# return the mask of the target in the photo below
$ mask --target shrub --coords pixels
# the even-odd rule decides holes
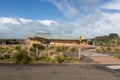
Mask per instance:
[[[63,62],[64,60],[65,62],[65,58],[66,59],[64,55],[62,56],[60,56],[58,60],[59,63]]]
[[[21,46],[15,46],[16,51],[17,50],[20,50],[21,48]]]
[[[115,56],[120,59],[120,52],[118,55]]]
[[[30,51],[35,52],[36,50],[34,47],[30,47]]]
[[[96,52],[106,52],[105,48],[103,47],[97,47],[96,50]]]
[[[53,63],[60,63],[66,60],[64,59],[66,58],[63,53],[58,52],[54,50],[49,50],[47,51],[42,51],[39,55],[40,60]]]
[[[109,47],[106,48],[107,51],[111,51],[111,48]]]
[[[65,48],[61,46],[62,47],[57,47],[57,50],[55,51],[60,52],[64,52],[65,50]]]
[[[26,51],[20,50],[22,51],[17,52],[13,57],[13,61],[18,64],[24,64],[31,63],[35,60],[33,56],[29,55],[26,54]]]
[[[52,62],[54,60],[50,59],[52,58],[46,57],[41,60],[48,62]]]
[[[36,48],[41,49],[45,49],[45,46],[44,46],[40,44],[33,44],[33,47]]]
[[[48,55],[47,51],[41,51],[39,54],[39,58],[42,58],[40,59],[47,57]]]
[[[0,47],[0,52],[3,53],[7,52],[8,50],[8,48],[4,48]]]
[[[4,59],[3,58],[1,52],[0,55],[0,60]]]
[[[3,59],[10,59],[10,53],[3,53],[2,56]]]
[[[40,55],[39,53],[39,58],[42,58],[49,57],[54,54],[57,54],[57,51],[53,50],[48,50],[46,51],[41,51]]]
[[[69,47],[68,51],[74,51],[72,52],[77,51],[77,48],[75,47]]]
[[[56,47],[54,46],[48,46],[47,49],[56,49]]]

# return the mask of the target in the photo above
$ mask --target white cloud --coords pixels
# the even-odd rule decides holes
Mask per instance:
[[[74,9],[74,5],[73,7],[67,0],[49,0],[49,2],[51,2],[61,11],[62,11],[65,16],[69,18],[76,16],[78,13],[78,11],[75,7]]]
[[[55,25],[59,25],[58,24],[56,21],[50,20],[38,20],[39,22],[45,25],[49,26],[53,24]]]
[[[0,36],[4,34],[7,36],[5,37],[19,37],[19,38],[23,37],[23,34],[32,34],[38,32],[47,32],[53,34],[51,35],[66,36],[74,36],[76,37],[80,35],[83,35],[84,38],[90,38],[95,37],[101,35],[106,35],[110,33],[118,33],[120,36],[120,30],[119,32],[120,26],[120,22],[119,24],[120,18],[120,14],[118,13],[106,13],[99,9],[100,8],[95,5],[98,4],[99,0],[70,0],[72,1],[64,0],[48,0],[51,2],[56,6],[60,9],[59,10],[63,12],[66,17],[70,18],[75,17],[74,20],[70,21],[66,21],[62,23],[60,23],[54,20],[33,20],[21,18],[16,18],[0,17]],[[80,10],[73,5],[76,3],[77,3],[78,7],[81,3],[82,7],[80,5],[80,8],[84,8],[86,10],[85,12],[89,11],[88,12],[86,15],[81,16]],[[118,4],[115,1],[119,1],[117,0],[116,0],[112,2],[108,2],[110,3],[104,5],[106,5],[106,8],[108,4],[110,5],[113,7],[115,5],[112,5],[114,3]],[[117,9],[119,7],[117,7],[113,9]],[[91,12],[91,13],[89,12],[90,10]],[[60,20],[59,20],[59,21],[63,22]],[[109,7],[110,10],[110,6]],[[85,4],[82,4],[83,3]]]
[[[120,0],[114,0],[110,2],[102,6],[104,7],[101,8],[106,9],[119,10],[120,10]]]
[[[8,24],[6,23],[10,24],[14,24],[19,25],[20,24],[19,21],[15,20],[17,19],[12,18],[0,17],[0,24]]]
[[[66,22],[62,24],[60,24],[57,22],[53,20],[31,20],[22,18],[22,21],[21,18],[9,18],[5,17],[3,18],[7,20],[9,19],[12,21],[9,23],[4,22],[6,21],[1,21],[4,19],[0,18],[0,37],[10,37],[19,38],[23,38],[24,34],[34,34],[38,32],[47,32],[52,34],[50,35],[65,36],[72,36],[76,37],[80,35],[83,35],[84,38],[90,38],[95,37],[101,35],[106,35],[110,33],[118,33],[120,36],[120,30],[119,32],[120,26],[120,22],[119,24],[120,18],[120,14],[116,13],[115,14],[101,13],[102,16],[101,17],[99,20],[95,20],[92,15],[85,16],[76,20],[77,21],[70,22]],[[15,21],[18,21],[19,25],[15,25],[17,24],[13,22]]]
[[[31,20],[22,18],[18,18],[4,17],[0,17],[0,37],[2,34],[2,37],[6,35],[6,37],[14,37],[23,38],[24,35],[22,34],[29,34],[30,32],[30,34],[38,32],[42,32],[40,31],[44,32],[48,32],[53,33],[54,30],[56,30],[56,26],[60,26],[59,25],[56,21],[52,20]]]
[[[22,23],[25,24],[31,22],[32,22],[32,20],[21,18],[17,19]]]

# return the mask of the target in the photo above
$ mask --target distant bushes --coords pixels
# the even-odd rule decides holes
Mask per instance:
[[[116,47],[106,47],[100,46],[102,47],[97,47],[96,50],[96,52],[120,52],[120,48]]]
[[[96,52],[106,52],[105,48],[103,47],[97,47],[96,50]]]

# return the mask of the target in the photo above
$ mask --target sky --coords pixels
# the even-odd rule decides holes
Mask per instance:
[[[32,35],[37,33],[40,32],[50,33],[51,35],[60,36],[68,36],[77,37],[81,35],[84,37],[82,38],[93,38],[97,36],[101,36],[110,34],[111,33],[118,33],[116,34],[120,35],[120,30],[119,32],[120,26],[120,0],[0,0],[0,38],[24,38],[25,35]]]

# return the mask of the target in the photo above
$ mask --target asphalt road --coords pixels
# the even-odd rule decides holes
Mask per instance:
[[[113,52],[109,53],[111,52],[107,53],[103,53],[91,52],[81,52],[82,55],[87,56],[115,56],[119,54],[117,53],[111,53]],[[78,52],[69,52],[64,54],[67,56],[70,57],[78,56]]]
[[[32,65],[27,65],[21,66],[23,65],[4,64],[0,64],[0,80],[120,80],[120,70],[112,70],[106,67],[104,66],[106,65],[72,65],[74,64],[70,65],[71,64],[65,65],[67,64],[53,65],[42,64]]]

